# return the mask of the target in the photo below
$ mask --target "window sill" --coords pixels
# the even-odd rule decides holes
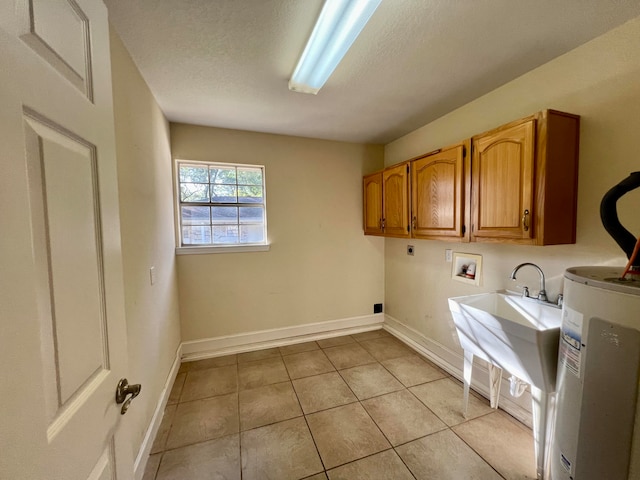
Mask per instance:
[[[270,244],[265,245],[243,245],[221,246],[200,246],[176,247],[175,251],[176,255],[190,255],[209,254],[232,253],[257,252],[264,252],[270,250]]]

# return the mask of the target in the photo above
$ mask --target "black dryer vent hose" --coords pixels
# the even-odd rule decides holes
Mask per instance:
[[[618,200],[624,195],[640,186],[640,171],[633,172],[626,178],[610,189],[604,196],[601,202],[600,209],[601,220],[605,229],[613,238],[626,254],[628,259],[630,259],[637,241],[636,237],[621,224],[618,217],[616,205]],[[633,263],[633,267],[640,267],[640,254]]]

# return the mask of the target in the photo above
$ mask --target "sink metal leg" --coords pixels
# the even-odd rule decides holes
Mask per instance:
[[[474,354],[466,350],[464,352],[463,385],[463,416],[467,419],[469,395],[469,391],[472,378],[472,371]],[[502,369],[494,364],[488,363],[489,376],[490,382],[489,386],[490,396],[490,402],[491,408],[497,409],[499,400],[502,377]]]
[[[497,409],[499,400],[502,377],[502,369],[494,364],[489,363],[488,365],[490,381],[489,390],[490,388],[490,404],[491,408]]]
[[[464,350],[464,357],[463,380],[464,378],[463,387],[463,416],[467,419],[468,406],[469,394],[469,390],[471,382],[472,376],[473,359],[474,355],[470,351]]]
[[[537,475],[538,480],[542,480],[548,477],[547,473],[549,450],[551,440],[552,432],[551,420],[553,416],[554,403],[555,395],[544,392],[531,384],[534,441],[536,461]]]

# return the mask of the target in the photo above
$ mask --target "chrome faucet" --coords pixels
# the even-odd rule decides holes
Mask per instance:
[[[512,280],[516,280],[516,274],[522,267],[526,266],[530,266],[536,269],[540,276],[540,289],[537,298],[538,301],[549,303],[546,293],[545,284],[545,277],[543,272],[540,267],[533,263],[526,262],[516,266],[511,273],[510,278]],[[524,287],[523,296],[528,296],[528,288]]]

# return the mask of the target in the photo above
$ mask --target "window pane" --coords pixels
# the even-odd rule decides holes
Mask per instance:
[[[234,225],[238,223],[238,207],[212,207],[212,223],[215,224],[234,224]]]
[[[236,171],[235,167],[210,167],[210,183],[217,184],[236,184]]]
[[[265,239],[264,238],[264,225],[240,225],[240,243],[263,243]]]
[[[211,244],[211,226],[182,226],[182,243],[185,245],[192,245]]]
[[[238,186],[238,202],[243,203],[263,203],[262,186]]]
[[[217,225],[213,227],[214,244],[234,244],[238,243],[238,225],[225,225],[219,226]]]
[[[234,185],[212,185],[212,195],[211,200],[212,202],[227,203],[237,203],[237,187]]]
[[[186,246],[221,245],[263,244],[267,241],[266,222],[266,203],[264,181],[264,167],[244,165],[190,161],[178,161],[177,169],[179,193],[178,203],[182,245]]]
[[[181,183],[180,188],[181,202],[209,202],[209,187],[207,184],[187,183]]]
[[[241,185],[257,185],[262,186],[262,169],[258,168],[244,168],[238,167],[237,172],[237,183]]]
[[[209,182],[208,171],[208,166],[203,166],[181,165],[180,164],[179,173],[180,182],[207,183]]]
[[[240,207],[240,223],[263,223],[263,207]]]
[[[210,225],[210,207],[194,206],[181,206],[182,222],[183,225]]]

